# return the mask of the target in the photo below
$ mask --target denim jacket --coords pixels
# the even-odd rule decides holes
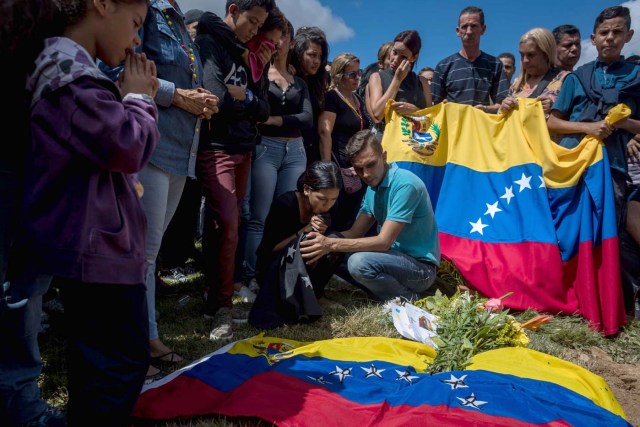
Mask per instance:
[[[156,64],[160,87],[155,98],[159,113],[158,123],[160,134],[160,141],[149,162],[166,172],[181,176],[189,176],[195,178],[195,164],[198,148],[200,125],[201,119],[186,111],[171,105],[175,88],[191,89],[202,86],[202,66],[196,44],[192,43],[184,24],[184,17],[177,3],[173,7],[168,0],[152,0],[141,34],[142,42],[141,50]],[[185,42],[185,46],[193,48],[195,57],[195,80],[191,68],[191,62],[182,48],[178,36]],[[169,25],[164,15],[163,10],[169,15],[172,26]]]

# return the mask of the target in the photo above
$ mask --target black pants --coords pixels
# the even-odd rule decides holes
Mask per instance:
[[[69,399],[68,406],[68,418],[70,426],[114,427],[130,425],[130,415],[141,391],[150,360],[147,307],[145,285],[88,284],[72,280],[59,280],[59,284],[65,310],[64,315],[68,341],[67,354]]]
[[[199,224],[202,193],[201,185],[196,179],[188,178],[185,185],[180,201],[175,213],[166,230],[163,237],[159,255],[159,265],[164,269],[169,269],[183,266],[189,258],[193,258],[196,262],[200,262],[200,254],[195,247],[195,241],[197,237]]]

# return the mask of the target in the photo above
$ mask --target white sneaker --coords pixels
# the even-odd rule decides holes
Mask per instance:
[[[256,294],[251,291],[248,287],[243,285],[240,289],[239,291],[234,291],[234,295],[241,298],[241,301],[247,303],[252,303],[254,302],[256,298]]]
[[[256,294],[258,293],[259,289],[259,285],[256,279],[257,278],[252,278],[249,283],[248,286],[249,290]]]

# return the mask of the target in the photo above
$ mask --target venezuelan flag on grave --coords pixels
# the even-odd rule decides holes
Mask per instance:
[[[477,355],[469,369],[429,375],[424,370],[436,354],[431,347],[413,341],[377,337],[337,339],[307,343],[259,336],[234,343],[167,377],[143,388],[133,416],[150,419],[163,419],[210,414],[258,417],[278,425],[331,426],[353,425],[357,426],[380,425],[389,426],[426,425],[525,426],[629,426],[620,407],[603,379],[580,367],[548,355],[524,348],[504,348]]]
[[[416,112],[413,117],[401,117],[388,107],[383,142],[388,160],[417,174],[426,183],[434,207],[439,230],[442,255],[453,262],[470,285],[487,297],[499,297],[510,291],[514,294],[503,302],[511,308],[520,310],[530,308],[551,313],[580,314],[605,335],[615,334],[626,321],[620,282],[618,246],[612,185],[606,153],[599,141],[590,137],[584,139],[576,149],[569,150],[559,146],[550,139],[541,107],[535,100],[519,99],[519,107],[506,115],[488,115],[473,107],[454,103],[442,104]],[[614,122],[628,116],[630,112],[627,106],[621,105],[612,110],[607,120]]]

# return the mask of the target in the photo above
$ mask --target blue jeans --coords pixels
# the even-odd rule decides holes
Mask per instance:
[[[414,300],[426,297],[425,292],[434,283],[436,276],[436,269],[434,265],[427,263],[423,263],[407,255],[397,251],[389,251],[387,252],[358,252],[350,255],[347,262],[348,270],[352,277],[364,286],[377,298],[382,301],[398,297]]]
[[[245,254],[246,270],[247,277],[255,277],[256,252],[261,241],[264,228],[264,224],[273,200],[284,193],[296,189],[298,177],[306,170],[306,155],[302,138],[286,140],[278,140],[263,136],[261,144],[257,146],[255,160],[252,166],[251,176],[250,216],[247,226],[247,237]]]
[[[42,369],[42,361],[37,340],[41,322],[42,306],[42,297],[48,290],[52,277],[47,275],[34,275],[28,273],[12,283],[8,293],[14,303],[27,297],[28,303],[20,308],[8,310],[0,318],[0,424],[11,426],[24,424],[33,420],[43,413],[47,406],[45,402],[40,398],[40,392],[37,381]]]
[[[159,339],[159,337],[155,313],[155,279],[156,261],[161,245],[163,236],[179,204],[186,181],[186,176],[179,176],[168,173],[149,163],[138,173],[138,177],[144,188],[144,194],[141,200],[141,204],[146,215],[147,221],[146,256],[148,268],[146,279],[146,288],[149,324],[149,340]]]

